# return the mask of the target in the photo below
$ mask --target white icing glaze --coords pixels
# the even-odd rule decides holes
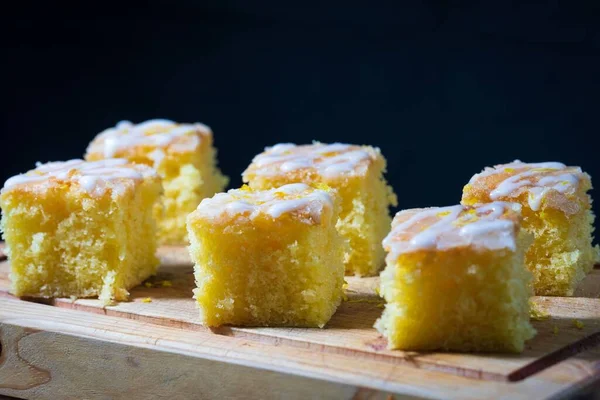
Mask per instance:
[[[283,200],[276,202],[267,208],[266,213],[270,215],[274,218],[279,218],[283,214],[291,212],[307,206],[309,204],[307,203],[308,199],[306,198],[299,198],[301,199]]]
[[[496,174],[503,172],[506,168],[513,169],[527,168],[554,169],[562,169],[567,168],[565,164],[558,162],[551,162],[529,163],[525,163],[517,159],[510,163],[505,164],[497,165],[493,167],[486,167],[481,173],[474,175],[471,179],[469,183],[473,183],[476,179]]]
[[[564,164],[557,162],[529,163],[524,163],[518,160],[516,160],[510,164],[498,165],[493,168],[486,168],[483,172],[472,177],[470,181],[470,184],[481,178],[497,174],[511,169],[520,171],[515,174],[500,182],[496,188],[490,192],[490,199],[496,200],[518,196],[525,189],[528,193],[528,205],[534,211],[538,211],[541,207],[542,201],[551,190],[555,190],[561,193],[574,190],[577,186],[579,182],[579,178],[577,174],[581,173],[581,169],[568,167]],[[568,169],[574,172],[560,172]]]
[[[107,137],[104,139],[103,156],[106,158],[112,158],[116,153],[119,149],[119,138],[115,137]]]
[[[300,160],[302,159],[298,160],[292,161],[287,161],[281,164],[281,171],[286,172],[306,168],[310,168],[312,165],[312,163],[306,160]]]
[[[85,176],[85,175],[80,177],[78,181],[80,185],[86,192],[90,193],[94,191],[98,184],[98,181],[99,177],[95,176]]]
[[[296,147],[296,145],[291,143],[281,143],[273,146],[269,148],[269,147],[265,148],[265,151],[269,151],[274,154],[281,154],[287,151],[291,150]]]
[[[133,127],[133,123],[129,121],[125,120],[121,121],[116,124],[116,129],[124,129]]]
[[[336,152],[343,152],[348,151],[351,147],[352,146],[348,144],[338,143],[336,142],[316,149],[317,152],[323,154],[323,153]]]
[[[125,126],[142,132],[148,130],[155,129],[159,129],[170,128],[177,124],[173,121],[166,119],[151,119],[153,120],[148,120],[144,122],[134,125],[129,122],[129,124]]]
[[[63,162],[52,162],[44,164],[36,164],[37,168],[25,174],[18,175],[10,178],[4,183],[4,190],[9,190],[24,185],[35,185],[36,189],[48,188],[54,181],[77,183],[81,189],[90,194],[98,196],[103,195],[110,186],[116,194],[123,194],[133,182],[138,181],[150,176],[156,176],[155,172],[147,166],[130,164],[125,159],[112,159],[90,162],[76,159]]]
[[[424,250],[443,250],[455,247],[471,246],[484,249],[508,249],[514,252],[516,247],[515,236],[515,222],[508,218],[502,218],[506,212],[520,212],[519,206],[512,203],[502,202],[494,202],[474,208],[466,208],[460,205],[447,207],[399,211],[394,219],[391,231],[383,241],[384,248],[390,252],[390,256],[394,259],[401,254]]]
[[[310,186],[306,184],[302,183],[294,183],[290,184],[284,185],[274,190],[277,192],[288,194],[288,195],[300,193],[310,190]]]
[[[239,201],[234,201],[230,203],[225,206],[226,211],[231,214],[242,214],[248,212],[252,213],[255,209],[255,206],[245,201],[237,200]]]
[[[519,174],[514,175],[503,181],[490,193],[490,197],[493,201],[506,196],[512,193],[517,189],[524,186],[528,185],[532,185],[532,181],[524,178],[537,174],[534,172],[530,171],[526,171]]]
[[[437,247],[438,235],[442,232],[446,231],[451,228],[451,224],[456,220],[458,215],[462,209],[460,205],[442,210],[450,212],[447,216],[440,219],[440,220],[421,232],[415,235],[410,241],[411,248],[426,249]],[[419,219],[434,213],[433,211],[425,212]],[[404,223],[408,226],[414,222],[410,220]],[[400,228],[401,230],[403,228],[401,223]],[[440,212],[439,210],[436,214]]]
[[[172,121],[165,119],[153,119],[135,125],[128,121],[121,121],[113,128],[108,129],[99,134],[90,145],[88,148],[88,153],[101,153],[104,158],[113,158],[121,151],[138,146],[154,146],[158,148],[163,148],[170,147],[176,151],[191,151],[198,147],[200,143],[200,134],[211,134],[210,127],[200,123],[190,124],[178,124]],[[153,160],[162,160],[164,157],[164,150],[163,157],[153,157]]]
[[[498,219],[500,220],[482,221],[477,221],[464,226],[460,229],[459,236],[470,243],[478,243],[481,237],[485,237],[485,247],[491,249],[497,249],[506,248],[512,251],[516,251],[516,244],[514,234],[514,223],[509,220]]]
[[[328,192],[318,189],[314,189],[307,185],[300,183],[295,183],[282,186],[278,188],[264,191],[231,190],[226,193],[220,193],[210,198],[204,199],[197,208],[196,213],[204,217],[213,218],[220,218],[226,215],[241,215],[253,219],[262,214],[276,219],[285,214],[305,211],[311,222],[320,223],[322,214],[327,210],[333,210],[333,201]]]
[[[165,156],[165,154],[164,150],[158,148],[152,151],[153,152],[148,153],[148,157],[153,160],[153,164],[155,167],[157,166],[161,163]]]
[[[376,159],[378,150],[371,148],[339,143],[326,144],[316,143],[309,145],[296,145],[288,143],[284,143],[265,148],[265,152],[256,156],[251,165],[243,174],[252,172],[258,175],[270,175],[311,168],[324,177],[333,178],[346,175],[365,173],[369,160]]]
[[[522,208],[520,204],[516,203],[513,203],[496,201],[492,203],[488,203],[478,207],[476,212],[483,213],[487,213],[489,210],[488,218],[498,218],[503,215],[506,209],[511,209],[516,212],[520,213]]]

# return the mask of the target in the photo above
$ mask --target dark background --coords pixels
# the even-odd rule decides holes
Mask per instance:
[[[126,3],[114,8],[93,2],[85,5],[20,5],[18,10],[2,11],[3,96],[0,180],[33,167],[34,162],[80,158],[93,135],[125,118],[137,122],[152,118],[167,118],[185,122],[202,121],[213,128],[221,166],[236,187],[242,182],[239,176],[255,154],[276,142],[342,141],[380,146],[389,163],[388,178],[398,194],[401,208],[458,203],[463,185],[485,166],[519,159],[532,162],[553,160],[581,166],[600,182],[597,141],[600,104],[600,3],[568,1],[516,5],[509,2],[360,2],[340,2],[314,8],[285,6],[282,2],[210,1],[155,1]]]

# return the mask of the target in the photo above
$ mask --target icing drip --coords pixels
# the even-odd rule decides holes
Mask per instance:
[[[528,205],[534,211],[538,211],[541,207],[542,201],[551,190],[553,190],[563,193],[574,190],[577,186],[579,182],[579,178],[577,174],[582,172],[579,168],[571,168],[561,163],[555,162],[536,163],[526,164],[517,160],[512,163],[503,165],[499,165],[485,170],[481,173],[476,175],[471,179],[470,184],[481,178],[505,172],[517,172],[499,183],[497,187],[490,192],[490,199],[496,200],[518,196],[525,189],[528,193]]]
[[[266,214],[276,219],[285,214],[296,212],[304,212],[309,215],[311,222],[320,223],[323,211],[333,209],[333,201],[328,192],[312,188],[306,184],[296,183],[282,186],[278,188],[264,191],[231,190],[226,193],[221,193],[202,201],[197,210],[200,215],[212,218],[219,218],[225,214],[232,215],[244,215],[252,220],[261,214]]]
[[[124,193],[131,181],[139,181],[148,176],[155,176],[155,172],[148,167],[141,165],[128,164],[127,160],[121,159],[112,159],[90,162],[76,159],[64,162],[52,162],[45,164],[36,164],[37,168],[25,174],[18,175],[10,178],[4,183],[4,190],[9,190],[18,186],[31,184],[37,187],[46,187],[53,181],[74,182],[78,184],[81,189],[90,194],[99,196],[104,194],[109,186],[117,193]]]
[[[108,129],[99,134],[88,149],[88,153],[102,153],[104,158],[112,158],[118,155],[119,152],[138,146],[151,146],[160,148],[171,147],[177,151],[190,151],[195,149],[200,143],[200,139],[198,134],[211,134],[210,127],[200,123],[190,124],[178,124],[172,121],[164,119],[155,119],[146,121],[136,125],[128,121],[121,121],[113,128]],[[158,157],[153,157],[154,161]]]
[[[537,168],[542,169],[562,169],[567,168],[565,164],[558,162],[525,163],[519,160],[514,160],[513,162],[506,164],[497,165],[493,167],[486,167],[483,172],[475,175],[471,178],[470,183],[472,183],[478,178],[489,176],[504,172],[507,169]]]
[[[442,250],[455,247],[466,246],[493,250],[498,249],[508,249],[515,252],[516,244],[515,239],[516,217],[520,210],[519,205],[503,202],[494,202],[474,208],[463,207],[459,205],[449,207],[407,210],[399,212],[394,219],[391,231],[383,241],[383,247],[390,251],[391,257],[397,258],[400,254],[424,250]]]
[[[333,178],[345,175],[361,173],[367,169],[363,166],[368,165],[368,161],[376,157],[375,149],[339,143],[327,144],[316,143],[311,145],[296,145],[288,143],[283,143],[265,149],[265,152],[255,157],[252,164],[245,173],[251,171],[258,175],[267,175],[287,172],[310,168],[314,169],[320,174],[325,177]]]
[[[407,228],[412,224],[426,217],[443,212],[447,212],[448,214],[435,223],[413,237],[410,241],[410,245],[414,248],[424,249],[435,248],[437,245],[438,235],[442,232],[447,231],[452,228],[452,223],[456,220],[458,215],[462,210],[462,206],[454,206],[456,207],[445,208],[428,212],[425,212],[421,215],[398,226],[397,229],[402,230]]]

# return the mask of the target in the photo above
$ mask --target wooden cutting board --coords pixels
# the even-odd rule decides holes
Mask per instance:
[[[151,279],[152,287],[141,286],[132,290],[131,301],[104,308],[95,299],[57,299],[41,304],[16,299],[9,294],[8,260],[0,263],[0,394],[29,398],[187,398],[191,397],[206,398],[386,398],[390,393],[399,398],[419,397],[428,398],[545,398],[570,390],[600,375],[600,270],[595,269],[582,284],[573,298],[535,297],[534,301],[548,318],[532,321],[538,332],[521,355],[476,354],[388,351],[385,340],[372,326],[382,311],[382,300],[374,293],[379,278],[348,278],[347,298],[324,329],[280,328],[245,328],[227,327],[208,329],[199,324],[191,290],[194,286],[191,264],[185,248],[165,247],[160,249],[162,264],[157,276]]]

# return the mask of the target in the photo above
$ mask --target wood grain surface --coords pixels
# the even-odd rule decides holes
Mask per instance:
[[[597,374],[600,357],[600,270],[594,270],[578,289],[577,297],[567,298],[535,297],[535,304],[547,318],[532,322],[539,334],[528,343],[525,352],[519,355],[477,354],[390,351],[385,348],[385,341],[372,326],[382,311],[382,301],[374,292],[379,278],[348,278],[347,299],[324,329],[280,328],[247,328],[225,327],[210,330],[200,325],[191,292],[194,286],[192,268],[185,249],[169,247],[160,249],[162,265],[157,276],[149,280],[153,287],[140,286],[132,291],[131,301],[104,308],[94,299],[57,299],[47,302],[54,307],[14,299],[9,293],[8,261],[0,262],[0,294],[2,305],[10,304],[10,311],[1,310],[8,315],[27,314],[26,323],[12,324],[10,329],[22,329],[18,335],[28,334],[32,328],[42,336],[59,331],[67,344],[86,320],[101,325],[103,334],[93,338],[99,350],[107,347],[102,341],[115,342],[115,354],[125,351],[117,346],[129,346],[129,342],[121,340],[122,332],[110,326],[141,326],[160,340],[163,332],[197,338],[205,343],[245,343],[266,352],[262,356],[270,359],[276,351],[283,358],[298,354],[315,359],[340,360],[331,373],[343,371],[351,374],[353,378],[328,377],[321,371],[313,370],[309,386],[318,387],[316,382],[327,381],[326,387],[346,398],[351,398],[366,387],[376,391],[368,395],[378,396],[388,391],[413,396],[448,398],[442,383],[447,380],[451,385],[486,386],[504,388],[518,389],[529,388],[532,382],[543,379],[553,383],[538,392],[528,392],[546,396],[562,391]],[[48,385],[44,363],[36,363],[29,367],[19,362],[22,357],[14,354],[9,368],[6,361],[0,357],[0,393],[16,396],[18,390],[31,393],[31,385]],[[25,378],[18,381],[22,388],[2,391],[2,378],[15,373],[10,368],[20,368],[29,371]],[[377,381],[366,369],[372,364],[384,370],[385,380]],[[296,372],[285,371],[285,377],[296,379]],[[70,320],[52,319],[67,312]],[[12,332],[10,341],[24,341]],[[421,387],[433,375],[437,381]],[[227,364],[234,361],[224,357],[218,361]],[[5,330],[6,322],[4,318],[0,323],[0,329]],[[198,356],[194,353],[189,357],[196,363]],[[170,287],[163,286],[164,281],[171,283]],[[257,364],[256,368],[271,368]],[[151,303],[142,302],[150,297]],[[43,314],[43,320],[35,316]],[[270,369],[282,373],[279,368]]]

